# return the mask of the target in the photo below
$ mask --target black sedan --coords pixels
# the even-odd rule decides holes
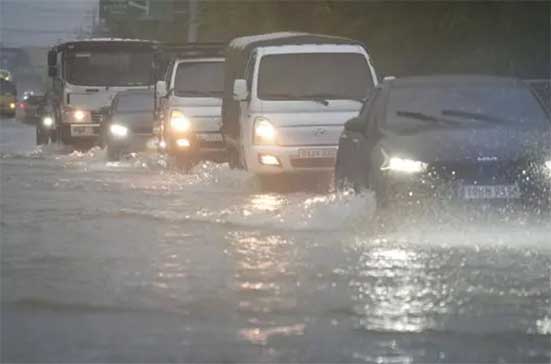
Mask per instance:
[[[153,134],[154,116],[154,95],[152,91],[148,90],[132,90],[118,93],[113,100],[109,111],[108,120],[104,126],[103,133],[103,139],[107,148],[107,157],[109,161],[118,161],[123,154],[133,152],[141,151],[147,149],[156,149],[156,142]]]
[[[549,209],[551,184],[551,118],[527,85],[520,80],[480,76],[433,76],[387,80],[376,89],[357,118],[348,121],[341,136],[336,167],[336,184],[338,188],[370,189],[375,191],[378,207],[398,202],[417,203],[428,200],[447,200],[492,203],[518,203],[541,211]]]

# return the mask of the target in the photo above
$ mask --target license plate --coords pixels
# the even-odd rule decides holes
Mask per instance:
[[[96,135],[94,126],[78,126],[72,125],[71,128],[71,136],[94,136]]]
[[[298,159],[306,159],[327,158],[336,158],[337,150],[332,148],[324,148],[322,149],[299,149],[298,154]]]
[[[198,138],[203,141],[208,142],[222,142],[223,140],[223,138],[221,134],[217,133],[201,133],[203,134],[198,134]]]
[[[463,186],[463,198],[467,200],[495,199],[516,199],[520,198],[520,188],[516,185],[502,185],[486,186],[470,185],[468,186]]]

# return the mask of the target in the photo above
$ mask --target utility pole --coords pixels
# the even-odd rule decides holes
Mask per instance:
[[[188,0],[189,13],[188,14],[188,30],[187,39],[188,43],[193,43],[197,42],[198,36],[198,29],[199,25],[198,20],[198,0]]]

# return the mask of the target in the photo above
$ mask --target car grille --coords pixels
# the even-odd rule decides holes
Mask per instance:
[[[104,119],[104,115],[101,112],[93,111],[91,113],[91,121],[94,123],[102,123]]]
[[[291,159],[291,166],[295,168],[315,168],[334,167],[336,162],[335,158],[313,158],[309,159]]]

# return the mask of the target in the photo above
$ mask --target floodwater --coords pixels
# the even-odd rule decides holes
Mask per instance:
[[[303,189],[284,193],[264,191],[253,177],[244,172],[231,170],[225,165],[199,164],[189,176],[167,167],[166,161],[155,155],[139,154],[117,163],[106,163],[105,152],[96,148],[82,153],[55,145],[34,147],[34,128],[10,120],[0,120],[1,215],[1,362],[362,362],[385,363],[442,362],[551,362],[551,223],[524,216],[442,214],[427,220],[405,220],[386,228],[374,211],[371,195],[352,196]]]

